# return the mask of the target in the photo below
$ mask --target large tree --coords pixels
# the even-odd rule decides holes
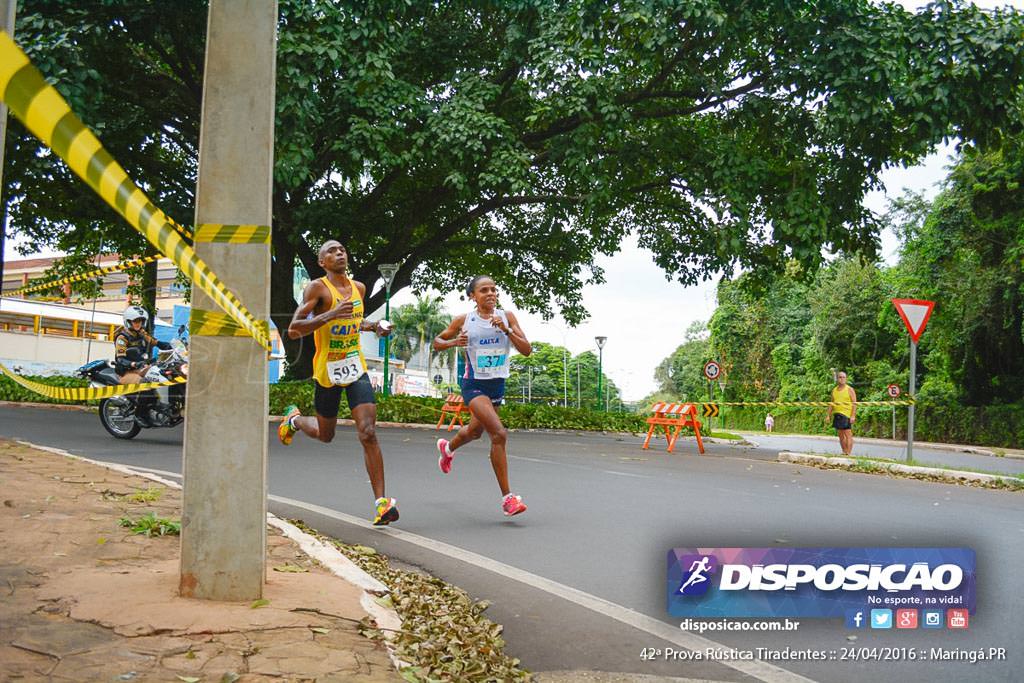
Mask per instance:
[[[1024,181],[1024,146],[1018,142],[998,153],[969,154],[955,165],[938,197],[929,203],[914,195],[903,198],[892,214],[904,241],[899,266],[889,276],[896,294],[936,300],[937,305],[922,341],[924,380],[922,388],[955,402],[973,406],[1024,401],[1024,203],[1020,189]],[[906,364],[907,347],[901,326],[900,361]]]
[[[912,15],[895,5],[858,0],[811,1],[641,0],[374,2],[280,0],[271,311],[278,327],[286,325],[295,306],[290,284],[296,258],[316,277],[316,247],[330,236],[349,246],[356,279],[374,283],[380,262],[401,262],[394,287],[456,289],[473,273],[490,272],[522,308],[549,313],[552,299],[568,321],[583,319],[582,286],[602,279],[593,256],[614,253],[625,234],[636,232],[668,275],[687,283],[739,265],[763,273],[782,268],[788,259],[817,266],[824,250],[874,251],[878,226],[860,201],[887,165],[914,162],[945,137],[988,143],[1016,125],[1024,57],[1024,19],[1014,12],[985,13],[964,2],[940,2]],[[18,39],[113,152],[172,215],[187,217],[192,203],[203,57],[204,5],[197,0],[161,3],[140,0],[25,0],[19,14]],[[14,229],[30,237],[30,244],[88,251],[96,246],[96,227],[124,252],[141,243],[15,125],[4,180]],[[288,340],[294,366],[309,359]],[[368,297],[369,310],[383,303],[379,292]]]

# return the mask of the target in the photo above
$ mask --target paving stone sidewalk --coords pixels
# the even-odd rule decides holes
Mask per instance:
[[[360,603],[364,591],[325,570],[276,529],[268,526],[266,604],[210,602],[177,597],[179,537],[144,537],[118,525],[121,517],[139,518],[151,512],[157,517],[180,519],[180,492],[143,478],[123,474],[103,467],[0,440],[0,681],[44,680],[61,681],[384,681],[401,680],[383,646],[358,634],[358,622],[367,615]],[[127,496],[140,493],[159,489],[157,500],[133,503]]]

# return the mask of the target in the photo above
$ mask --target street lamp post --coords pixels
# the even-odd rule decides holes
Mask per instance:
[[[579,409],[581,408],[581,385],[580,376],[581,378],[580,360],[578,356],[576,360],[577,370],[577,377],[576,408]]]
[[[384,263],[379,265],[379,269],[385,284],[385,320],[389,322],[390,310],[390,292],[392,283],[399,268],[399,264]],[[387,397],[390,393],[389,382],[390,335],[385,337],[385,349],[383,383],[383,395]]]
[[[607,336],[596,336],[595,341],[599,349],[599,371],[597,391],[598,405],[598,409],[600,410],[602,395],[601,396],[602,378],[603,352],[603,346],[607,340]]]

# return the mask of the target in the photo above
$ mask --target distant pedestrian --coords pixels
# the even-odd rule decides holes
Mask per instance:
[[[837,376],[837,384],[833,389],[826,419],[827,424],[831,418],[832,425],[837,431],[843,454],[848,456],[852,452],[853,444],[852,427],[855,421],[856,405],[857,400],[855,390],[847,384],[847,376],[845,372],[840,371]]]
[[[769,411],[765,418],[765,430],[769,433],[773,432],[774,424],[774,418]]]

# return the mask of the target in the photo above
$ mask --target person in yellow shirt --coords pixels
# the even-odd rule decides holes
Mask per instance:
[[[855,421],[857,399],[855,390],[847,384],[847,373],[840,371],[837,375],[837,384],[831,392],[831,399],[826,420],[826,424],[831,420],[833,426],[837,431],[840,444],[844,455],[850,455],[853,447],[852,427]]]
[[[390,326],[364,320],[365,285],[348,277],[346,248],[337,240],[327,240],[320,249],[318,262],[327,275],[313,281],[305,288],[302,303],[295,312],[287,333],[293,339],[313,334],[316,351],[313,362],[315,416],[302,416],[297,406],[288,406],[277,433],[282,444],[289,445],[296,433],[301,432],[324,443],[332,442],[335,434],[341,396],[345,394],[364,452],[364,462],[375,498],[374,525],[386,525],[400,518],[396,500],[386,496],[383,459],[376,433],[376,406],[374,393],[361,349],[359,332],[374,331],[379,337],[390,334]]]

